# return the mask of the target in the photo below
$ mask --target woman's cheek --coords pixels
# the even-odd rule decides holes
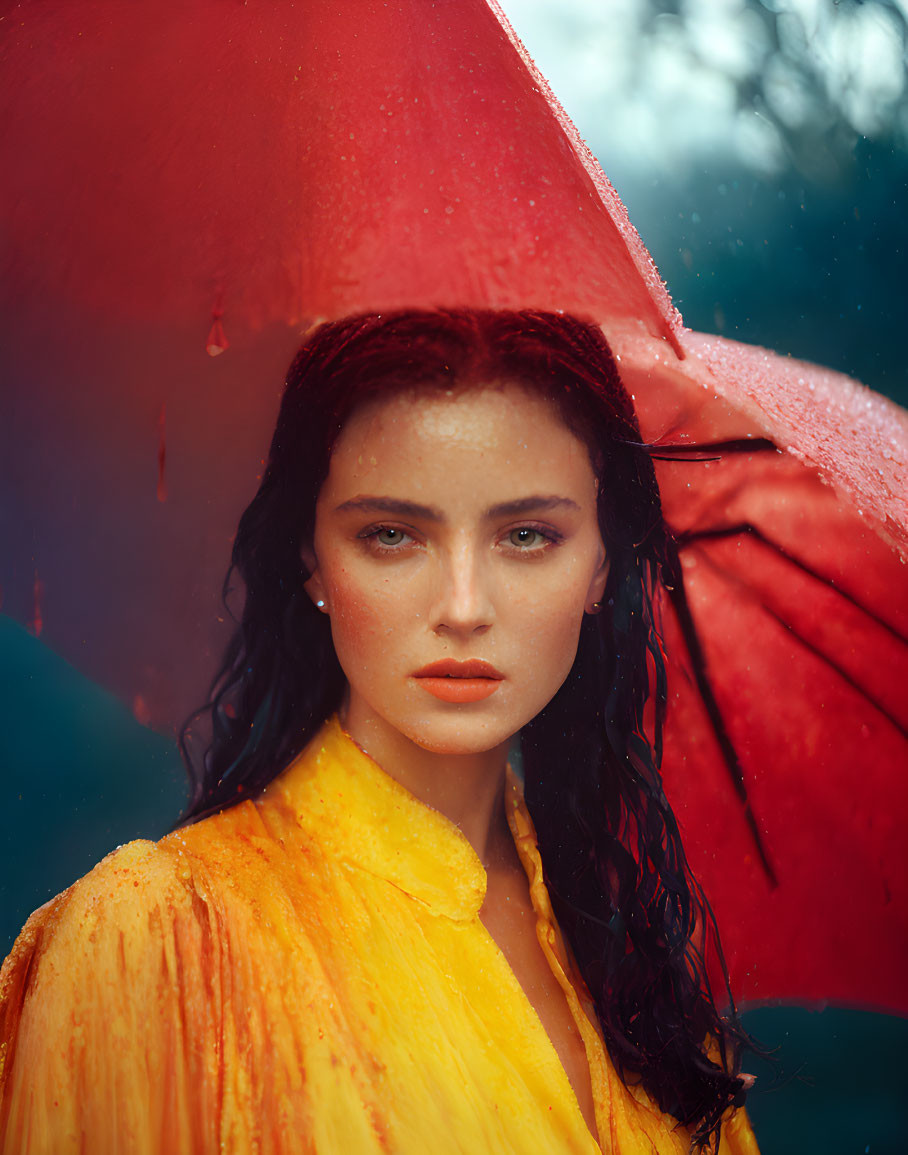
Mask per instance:
[[[570,588],[553,591],[547,602],[534,606],[532,616],[538,624],[537,643],[537,654],[552,671],[565,678],[575,660],[584,610],[584,596],[586,592],[585,586],[583,590]]]
[[[384,582],[378,589],[373,583],[357,581],[354,575],[346,572],[332,584],[330,603],[333,635],[336,649],[341,659],[346,655],[360,660],[370,657],[379,645],[384,646],[395,627],[394,614],[396,599]]]

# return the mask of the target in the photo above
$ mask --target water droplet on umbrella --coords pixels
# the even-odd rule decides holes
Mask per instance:
[[[168,499],[165,469],[166,461],[166,403],[162,404],[158,422],[159,436],[157,497],[158,501],[163,503]]]
[[[32,619],[29,627],[32,634],[37,638],[41,635],[43,628],[43,616],[42,605],[44,588],[43,583],[39,577],[37,569],[34,571],[33,594],[33,610]]]
[[[206,343],[206,350],[211,357],[218,356],[230,346],[225,334],[221,320],[222,314],[221,309],[213,309],[212,314],[213,322]]]

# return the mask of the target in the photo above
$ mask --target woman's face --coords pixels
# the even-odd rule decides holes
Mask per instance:
[[[389,726],[424,749],[447,754],[477,753],[503,744],[552,699],[574,663],[583,611],[601,599],[608,567],[596,517],[597,484],[585,445],[566,427],[552,403],[516,384],[497,386],[396,395],[358,409],[341,432],[317,505],[313,554],[303,551],[312,573],[306,589],[330,617],[334,647],[349,685],[345,723],[353,736]]]

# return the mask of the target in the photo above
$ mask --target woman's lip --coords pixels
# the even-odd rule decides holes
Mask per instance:
[[[502,682],[502,678],[482,677],[418,676],[416,679],[421,687],[440,700],[455,703],[467,703],[480,701],[488,697],[498,689]]]
[[[480,660],[464,660],[444,659],[430,664],[416,672],[413,676],[425,690],[441,700],[456,703],[466,703],[479,701],[488,697],[498,689],[505,676],[487,662]]]
[[[461,661],[453,659],[443,659],[430,664],[417,671],[413,676],[418,679],[464,679],[468,680],[489,679],[496,681],[501,681],[505,677],[491,665],[484,661],[476,659]]]

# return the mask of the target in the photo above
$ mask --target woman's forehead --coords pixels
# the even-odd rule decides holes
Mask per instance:
[[[592,473],[586,447],[566,425],[556,405],[537,391],[515,382],[493,382],[463,387],[410,390],[371,402],[357,409],[345,425],[334,448],[326,485],[333,489],[375,484],[413,484],[413,479],[462,485],[495,478],[523,485],[536,476],[587,490]]]
[[[386,396],[373,398],[358,407],[345,424],[338,441],[338,447],[344,440],[396,436],[402,430],[429,441],[450,442],[466,446],[481,445],[494,439],[507,440],[509,431],[559,427],[569,432],[555,403],[534,387],[514,380],[494,380],[465,384],[432,384],[395,391]]]

